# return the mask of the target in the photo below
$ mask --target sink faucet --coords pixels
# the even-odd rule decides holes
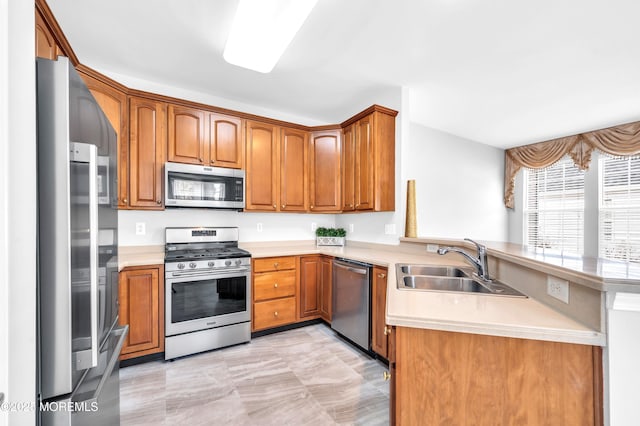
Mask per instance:
[[[454,252],[460,254],[472,264],[476,267],[478,276],[486,281],[491,281],[489,276],[487,256],[486,247],[468,238],[463,239],[476,245],[477,251],[477,259],[471,256],[461,249],[453,247],[449,247],[439,248],[437,252],[439,255],[443,255],[449,252]]]

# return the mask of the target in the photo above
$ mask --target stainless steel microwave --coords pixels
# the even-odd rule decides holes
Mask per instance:
[[[244,199],[245,183],[245,174],[244,170],[166,162],[165,167],[165,207],[189,207],[231,209],[243,209],[245,205]]]

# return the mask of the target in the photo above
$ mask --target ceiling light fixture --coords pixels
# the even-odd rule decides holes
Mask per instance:
[[[230,34],[226,44],[223,56],[226,61],[235,65],[263,73],[267,73],[271,71],[316,4],[318,0],[240,0]]]

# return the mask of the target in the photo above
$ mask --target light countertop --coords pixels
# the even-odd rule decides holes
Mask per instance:
[[[346,247],[317,247],[310,241],[283,242],[241,243],[240,247],[250,251],[253,258],[314,254],[322,254],[361,261],[388,268],[386,322],[391,325],[501,336],[604,346],[606,342],[605,335],[570,318],[531,298],[518,298],[448,292],[441,292],[398,289],[396,285],[395,263],[433,264],[461,266],[469,266],[464,262],[413,249],[408,251],[401,246],[361,243],[348,241]],[[164,263],[164,246],[147,246],[143,247],[121,247],[119,256],[121,267]]]

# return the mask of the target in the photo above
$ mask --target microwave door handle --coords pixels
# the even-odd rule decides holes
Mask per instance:
[[[98,175],[98,163],[97,148],[95,145],[82,143],[70,142],[71,152],[71,161],[75,161],[88,163],[89,189],[89,236],[90,264],[90,349],[76,353],[75,366],[76,370],[82,370],[94,367],[98,365],[98,324],[99,302],[98,249],[98,231],[99,227],[98,220],[98,210],[99,198],[97,185]]]

